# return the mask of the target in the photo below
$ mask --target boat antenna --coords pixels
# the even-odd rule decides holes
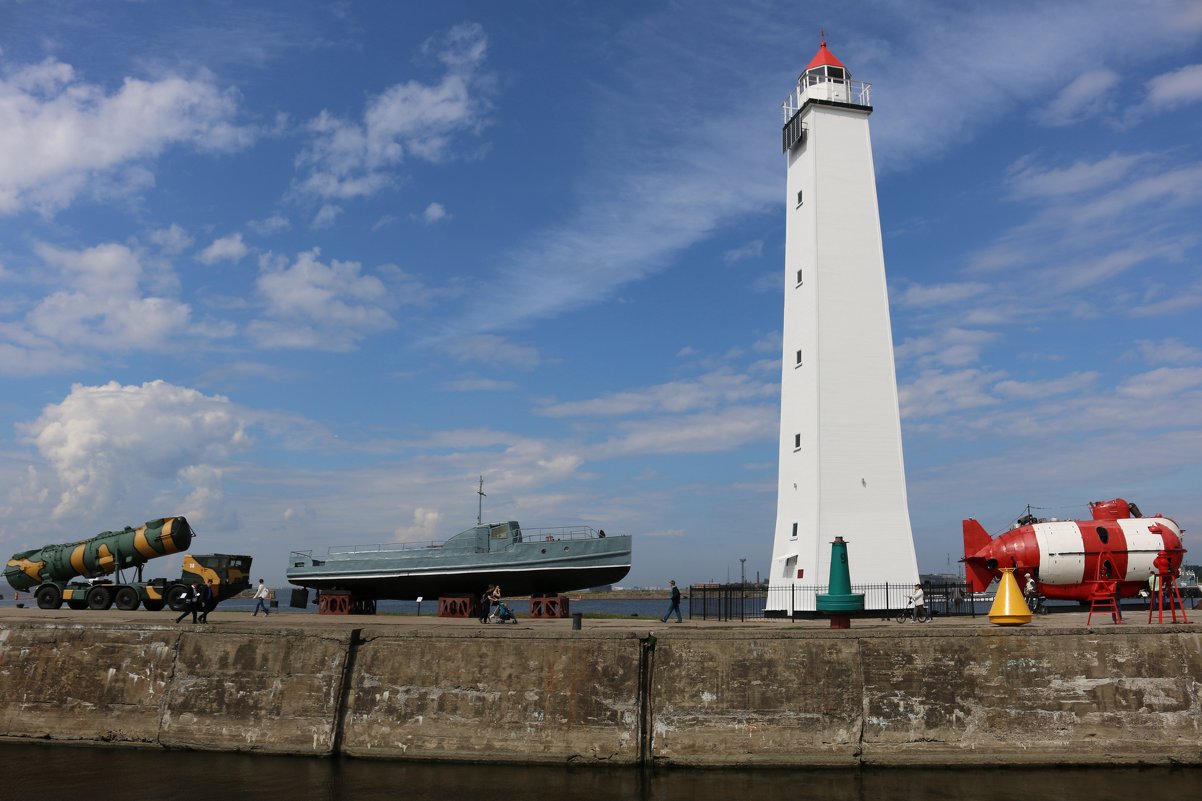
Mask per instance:
[[[482,525],[482,509],[483,499],[487,497],[483,490],[483,478],[481,474],[479,481],[479,487],[477,493],[479,497],[478,502],[478,512],[477,525]]]

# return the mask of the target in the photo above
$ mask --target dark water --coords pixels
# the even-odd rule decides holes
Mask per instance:
[[[978,801],[1041,801],[1133,801],[1194,798],[1202,778],[1202,769],[1052,769],[995,771],[986,769],[742,770],[657,770],[422,764],[377,761],[55,746],[0,744],[0,800],[85,798],[94,801],[141,799],[307,799],[337,801],[571,801],[730,801],[748,799],[767,801],[946,801],[951,798]]]

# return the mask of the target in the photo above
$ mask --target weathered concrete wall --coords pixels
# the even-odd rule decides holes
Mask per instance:
[[[333,754],[345,663],[352,631],[327,630],[322,632],[268,631],[185,632],[179,635],[173,674],[162,707],[158,740],[163,746],[199,749],[246,750],[323,755]]]
[[[1024,764],[1079,761],[1128,762],[1181,760],[1197,764],[1202,757],[1202,642],[1198,633],[1165,634],[1109,628],[1098,632],[988,631],[952,638],[916,634],[896,640],[876,638],[861,641],[861,658],[865,674],[863,756],[864,762],[947,761],[984,751],[1000,762]]]
[[[857,761],[863,716],[863,677],[860,670],[857,638],[727,638],[710,639],[661,639],[656,648],[652,694],[654,749],[656,759],[695,765],[731,764],[852,765]]]
[[[154,629],[107,629],[100,632],[89,626],[20,626],[0,628],[0,732],[16,738],[63,740],[97,740],[136,744],[157,744],[161,711],[172,676],[176,655],[176,635]]]
[[[392,626],[298,628],[231,624],[199,630],[158,625],[34,623],[0,624],[0,736],[141,746],[417,759],[635,764],[644,761],[683,765],[1025,764],[1202,763],[1202,634],[1194,627],[1007,630],[982,627],[830,630],[677,629],[653,642],[618,629],[572,631],[552,623],[514,629]]]
[[[398,639],[394,632],[364,630],[364,641],[357,652],[344,729],[343,752],[357,756],[563,763],[571,761],[634,763],[638,758],[638,641],[628,633],[582,637],[566,632],[534,637],[513,637],[490,632],[464,636],[422,632]]]
[[[655,759],[690,765],[751,764],[1011,764],[1202,763],[1202,635],[1192,628],[1080,630],[931,629],[809,632],[762,638],[718,634],[706,640],[661,640],[656,655],[653,693]]]
[[[222,632],[181,630],[167,626],[30,624],[0,628],[0,733],[8,737],[221,750],[252,750],[321,755],[331,754],[341,686],[342,666],[348,650],[350,630],[243,632],[223,628]]]

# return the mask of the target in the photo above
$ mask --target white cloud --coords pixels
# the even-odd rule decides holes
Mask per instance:
[[[1138,340],[1135,344],[1141,356],[1149,362],[1158,363],[1185,364],[1202,361],[1202,349],[1191,346],[1175,338],[1157,341],[1151,340]]]
[[[1149,81],[1146,105],[1154,110],[1165,110],[1192,103],[1202,101],[1202,63],[1183,67],[1175,71],[1158,76]]]
[[[239,262],[250,251],[243,241],[241,234],[236,233],[218,239],[214,241],[197,255],[197,260],[205,264],[211,265],[221,261]]]
[[[251,132],[232,123],[237,107],[231,94],[220,90],[207,78],[189,80],[177,77],[149,80],[126,78],[120,88],[110,94],[98,86],[81,82],[71,66],[51,58],[35,65],[18,68],[0,80],[0,192],[0,215],[32,208],[49,215],[67,206],[87,185],[99,179],[110,181],[118,171],[153,157],[172,145],[186,145],[202,150],[233,150],[250,142]],[[145,185],[145,169],[140,173],[126,173]]]
[[[413,524],[405,527],[398,527],[393,533],[392,542],[412,542],[427,543],[440,540],[445,538],[445,532],[440,528],[443,525],[441,511],[419,507],[413,511]]]
[[[335,204],[326,203],[321,206],[311,223],[311,226],[316,229],[328,228],[332,226],[338,217],[343,211],[342,207]]]
[[[151,242],[159,246],[163,252],[169,255],[174,255],[182,252],[192,245],[193,239],[179,224],[172,224],[168,228],[155,230],[148,235]]]
[[[313,348],[335,351],[351,350],[365,335],[393,328],[396,324],[387,310],[390,299],[387,289],[378,277],[361,274],[360,263],[332,260],[327,264],[318,260],[321,251],[315,249],[299,255],[291,265],[269,256],[262,257],[257,289],[265,304],[265,317],[250,324],[249,331],[262,347]]]
[[[1202,367],[1162,367],[1145,373],[1133,376],[1124,381],[1115,391],[1120,396],[1141,399],[1177,397],[1186,390],[1196,389],[1202,385]]]
[[[763,253],[763,240],[753,240],[742,245],[736,248],[725,251],[722,256],[724,263],[728,264],[732,264],[749,259],[757,259],[761,257]]]
[[[270,235],[281,231],[288,230],[291,226],[291,221],[287,217],[279,215],[274,215],[262,220],[257,220],[248,222],[247,227],[254,232],[262,236]]]
[[[675,414],[742,404],[750,401],[775,399],[779,394],[779,382],[754,382],[748,376],[728,371],[715,371],[691,380],[674,381],[639,390],[619,392],[591,400],[554,403],[541,408],[540,413],[550,417],[608,417],[638,414]]]
[[[147,518],[179,513],[200,517],[221,499],[219,464],[248,444],[245,415],[224,397],[203,395],[195,390],[158,381],[124,387],[115,381],[101,386],[74,385],[64,401],[46,406],[37,420],[21,426],[21,430],[55,472],[59,484],[54,516],[99,516],[130,504],[145,509],[154,489],[178,482],[179,489],[167,493],[179,507],[167,509],[147,509]]]
[[[465,392],[500,392],[516,390],[518,386],[517,382],[483,378],[464,378],[447,383],[444,388],[454,391]]]
[[[499,367],[525,370],[532,370],[540,364],[540,353],[536,348],[516,344],[501,336],[489,334],[482,334],[452,339],[440,344],[441,349],[461,363],[483,363]]]
[[[1100,374],[1096,371],[1072,374],[1049,380],[1023,381],[1007,380],[999,381],[994,387],[994,392],[1007,398],[1035,400],[1072,393],[1080,393],[1090,391],[1095,386]]]
[[[962,5],[923,3],[884,7],[885,25],[893,26],[889,49],[881,57],[872,52],[871,39],[864,55],[836,51],[858,77],[873,82],[874,97],[895,99],[901,105],[896,112],[873,117],[873,139],[878,151],[877,168],[886,173],[937,157],[949,148],[959,147],[985,128],[1004,124],[1006,117],[1034,104],[1042,110],[1035,115],[1052,124],[1106,111],[1101,88],[1109,80],[1099,64],[1122,61],[1124,77],[1139,70],[1132,60],[1131,42],[1140,42],[1140,50],[1156,53],[1184,47],[1197,32],[1196,21],[1184,22],[1181,13],[1192,1],[1106,7],[1100,14],[1095,3],[1068,1],[1040,7],[1035,25],[1031,8],[1022,4]],[[914,79],[930,67],[932,55],[945,56],[957,67],[939,73],[939,92],[914,91]],[[1079,76],[1049,103],[1049,76]]]
[[[34,249],[61,288],[36,302],[21,323],[0,324],[0,372],[44,372],[80,362],[82,351],[167,350],[178,336],[190,329],[190,306],[172,298],[146,294],[143,285],[154,282],[156,277],[147,274],[140,256],[125,245],[105,244],[75,252],[38,243]]]
[[[955,327],[942,327],[928,335],[907,338],[895,347],[895,357],[899,363],[912,362],[923,369],[938,365],[958,367],[979,361],[982,348],[990,342],[999,339],[999,333]]]
[[[924,308],[959,303],[981,295],[988,291],[989,285],[977,282],[959,282],[928,285],[911,284],[895,296],[894,303],[900,307],[915,308]]]
[[[997,405],[1000,400],[989,391],[988,385],[1004,376],[1002,372],[989,372],[977,369],[963,369],[950,371],[930,370],[922,371],[912,379],[899,386],[899,401],[902,418],[908,422],[929,418],[940,418],[949,413]]]
[[[1049,126],[1066,126],[1104,114],[1112,110],[1114,106],[1112,90],[1119,80],[1119,76],[1109,69],[1096,69],[1081,74],[1070,83],[1052,100],[1034,114],[1036,121]]]
[[[759,406],[730,406],[717,411],[621,422],[616,425],[617,433],[591,449],[590,453],[596,458],[611,458],[624,456],[653,454],[718,453],[732,450],[751,442],[774,441],[779,431],[779,408],[774,404],[764,404]]]
[[[1148,154],[1112,154],[1105,158],[1095,161],[1080,160],[1065,168],[1040,168],[1034,165],[1030,157],[1024,157],[1009,167],[1006,181],[1009,197],[1017,199],[1040,199],[1055,198],[1123,186],[1132,172],[1149,160]]]
[[[448,214],[443,206],[436,202],[431,202],[422,213],[420,217],[421,221],[428,225],[436,223],[449,218]]]
[[[448,70],[439,81],[430,85],[412,81],[394,85],[369,101],[360,121],[344,120],[324,111],[307,125],[312,140],[296,160],[303,175],[298,184],[299,191],[325,198],[346,199],[374,194],[394,182],[393,170],[409,157],[436,163],[450,158],[455,135],[480,128],[486,117],[491,79],[479,72],[487,51],[487,39],[480,25],[465,23],[454,28],[445,36],[428,42],[425,49],[436,56]]]

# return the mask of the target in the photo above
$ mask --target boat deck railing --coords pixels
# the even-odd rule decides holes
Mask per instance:
[[[559,541],[603,539],[608,536],[604,530],[596,530],[587,526],[557,527],[529,529],[523,528],[518,542]],[[413,551],[444,547],[450,540],[445,541],[399,542],[363,545],[329,546],[327,553],[331,554]],[[313,551],[295,551],[291,554],[293,561],[300,559],[312,559]],[[473,547],[465,544],[464,549]]]

